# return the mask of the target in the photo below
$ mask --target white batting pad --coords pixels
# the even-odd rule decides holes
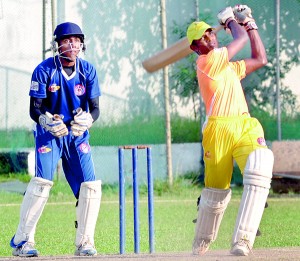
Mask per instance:
[[[262,217],[269,191],[272,175],[272,171],[274,159],[272,151],[268,149],[257,149],[249,155],[247,163],[245,168],[243,181],[244,185],[243,193],[235,226],[235,230],[232,239],[232,245],[233,245],[243,239],[247,240],[251,249],[255,240],[257,230],[259,226]]]
[[[101,184],[102,186],[101,180],[97,180],[99,181],[95,181],[83,182],[81,185],[77,209],[76,207],[77,223],[77,227],[75,244],[78,248],[86,243],[94,245],[94,233],[100,207],[102,191],[101,193]]]
[[[53,182],[42,178],[37,177],[33,177],[30,181],[26,190],[21,207],[20,214],[20,222],[17,229],[13,242],[17,245],[22,241],[26,241],[34,243],[34,237],[36,226],[45,206],[46,203],[49,197],[49,193],[52,186],[53,186]]]
[[[244,173],[243,184],[246,185],[253,185],[270,189],[270,187],[274,162],[274,157],[273,153],[270,149],[262,148],[263,149],[258,149],[249,154],[245,169],[244,168]]]
[[[197,221],[195,229],[195,236],[193,244],[193,251],[198,248],[203,240],[207,242],[211,242],[216,239],[223,216],[231,197],[231,190],[229,189],[225,190],[208,188],[204,188],[201,194],[201,198],[199,206]]]

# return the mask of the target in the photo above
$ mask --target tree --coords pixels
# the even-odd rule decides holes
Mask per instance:
[[[276,115],[276,48],[274,38],[275,31],[274,18],[268,15],[275,6],[270,6],[262,9],[258,18],[260,24],[265,25],[259,29],[265,37],[264,42],[271,43],[266,49],[269,63],[266,66],[246,77],[242,82],[243,87],[250,111],[256,112],[258,110],[262,110],[266,112],[271,116]],[[281,47],[280,50],[281,55],[280,66],[280,81],[281,87],[280,91],[281,105],[281,109],[284,115],[293,117],[296,116],[298,107],[297,97],[292,91],[289,86],[285,85],[284,80],[287,74],[293,66],[299,66],[299,43],[298,36],[292,31],[288,31],[284,30],[284,35],[281,35],[280,42]],[[172,84],[172,88],[177,95],[181,97],[181,101],[184,105],[192,100],[194,107],[194,114],[195,118],[199,117],[201,113],[200,103],[197,97],[199,93],[195,65],[196,56],[193,54],[173,65],[172,76],[171,74]],[[299,0],[298,3],[284,2],[281,8],[281,13],[289,15],[280,16],[281,28],[287,28],[288,24],[294,24],[299,27],[298,19],[299,21]],[[183,25],[179,25],[174,22],[173,28],[173,33],[182,38],[185,34],[186,29],[192,21]],[[204,20],[210,23],[211,19],[209,14]],[[229,40],[219,39],[221,43]]]

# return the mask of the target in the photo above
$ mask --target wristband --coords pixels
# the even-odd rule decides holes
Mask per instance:
[[[228,18],[225,22],[225,28],[228,28],[228,26],[230,22],[235,20],[236,19],[229,17],[231,18]]]
[[[248,21],[244,26],[244,27],[247,32],[251,30],[257,30],[258,28],[255,22],[253,21]]]

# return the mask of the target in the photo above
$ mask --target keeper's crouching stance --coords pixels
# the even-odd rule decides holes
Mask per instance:
[[[248,255],[252,248],[255,240],[257,230],[259,226],[263,213],[269,192],[272,175],[272,171],[274,159],[272,151],[268,149],[261,148],[254,151],[249,155],[244,172],[243,182],[244,188],[242,197],[236,222],[234,234],[232,240],[232,246],[231,253],[235,255],[241,255],[245,256]]]
[[[33,131],[35,142],[35,176],[30,181],[21,207],[20,220],[17,230],[10,243],[13,248],[13,256],[29,257],[38,256],[38,252],[34,245],[34,237],[36,226],[48,199],[57,164],[61,159],[63,172],[77,201],[77,225],[75,245],[76,245],[75,255],[86,256],[97,254],[94,244],[94,233],[101,201],[101,180],[96,181],[94,165],[89,141],[90,135],[89,130],[100,115],[99,99],[101,92],[95,67],[87,61],[79,57],[79,53],[86,51],[85,36],[77,24],[65,22],[58,25],[53,33],[53,41],[51,47],[55,53],[54,57],[49,57],[37,65],[32,74],[29,94],[30,98],[30,117],[35,123]]]

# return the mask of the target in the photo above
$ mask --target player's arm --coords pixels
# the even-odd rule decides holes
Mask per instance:
[[[83,111],[80,107],[73,111],[74,115],[74,119],[71,123],[71,130],[73,135],[75,136],[79,136],[83,135],[85,131],[86,131],[92,126],[93,122],[97,120],[100,114],[99,103],[99,97],[95,97],[97,98],[90,99],[88,100],[89,112]]]
[[[30,97],[30,108],[29,112],[31,119],[37,123],[39,123],[39,117],[43,114],[41,110],[42,106],[42,99],[40,98]]]
[[[264,45],[263,44],[258,32],[257,29],[252,29],[247,32],[248,33],[251,45],[251,58],[247,59],[245,59],[246,67],[246,74],[249,74],[258,69],[266,65],[267,63],[267,57]]]
[[[64,136],[68,134],[68,130],[66,126],[63,121],[63,116],[61,115],[56,115],[58,114],[53,115],[48,112],[43,113],[42,105],[43,99],[39,98],[31,97],[30,100],[30,116],[34,121],[42,126],[45,130],[49,131],[52,135],[56,137],[60,137]]]
[[[230,29],[233,39],[230,43],[226,46],[228,51],[228,59],[231,60],[231,58],[235,56],[239,51],[243,49],[243,48],[246,44],[248,40],[248,37],[246,32],[243,27],[239,25],[235,19],[233,11],[231,7],[226,7],[226,8],[220,11],[217,16],[218,18],[219,23],[225,27],[226,28]]]
[[[259,34],[257,30],[258,28],[252,16],[252,12],[250,8],[246,5],[236,5],[233,9],[236,20],[242,25],[247,33],[250,40],[251,48],[251,58],[245,59],[246,67],[246,74],[249,74],[254,71],[266,65],[267,63],[267,58],[265,48],[263,44]]]
[[[228,59],[231,60],[237,53],[243,49],[246,44],[248,40],[248,38],[247,34],[242,26],[240,26],[235,20],[231,20],[233,21],[229,22],[228,27],[230,29],[233,39],[233,41],[226,46],[228,51]]]
[[[94,122],[99,118],[100,114],[99,101],[99,97],[95,97],[97,98],[90,99],[88,100],[89,110]]]

